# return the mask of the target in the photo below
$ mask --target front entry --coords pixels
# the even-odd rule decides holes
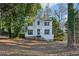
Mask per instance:
[[[37,29],[37,37],[40,38],[41,37],[40,33],[40,29]]]

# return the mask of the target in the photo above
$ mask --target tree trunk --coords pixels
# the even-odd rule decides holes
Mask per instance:
[[[11,27],[9,26],[8,30],[9,38],[11,38]]]
[[[70,48],[74,48],[74,36],[72,32],[68,30],[68,38],[67,47]]]
[[[12,38],[12,33],[11,35],[12,31],[11,33],[12,27],[12,15],[10,15],[9,26],[8,30],[9,38]]]
[[[74,48],[74,38],[75,40],[74,35],[74,21],[75,23],[74,18],[74,13],[73,4],[72,3],[68,3],[68,38],[67,47],[70,48]]]

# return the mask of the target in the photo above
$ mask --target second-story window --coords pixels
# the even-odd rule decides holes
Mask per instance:
[[[49,26],[49,22],[45,21],[47,22],[44,22],[45,27],[46,26]]]
[[[37,25],[40,25],[40,21],[37,21]]]

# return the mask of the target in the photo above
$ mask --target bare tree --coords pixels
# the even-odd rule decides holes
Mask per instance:
[[[66,4],[60,3],[62,4],[57,4],[57,8],[59,9],[54,10],[55,16],[59,19],[60,25],[59,23],[61,30],[62,28],[61,24],[62,26],[62,21],[65,21],[66,17],[65,19],[65,15],[67,14],[67,9]]]

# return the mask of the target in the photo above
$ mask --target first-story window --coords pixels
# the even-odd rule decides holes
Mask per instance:
[[[44,35],[45,33],[46,35],[50,34],[50,30],[49,29],[45,29],[44,31]]]
[[[33,35],[33,30],[28,30],[28,35]]]

